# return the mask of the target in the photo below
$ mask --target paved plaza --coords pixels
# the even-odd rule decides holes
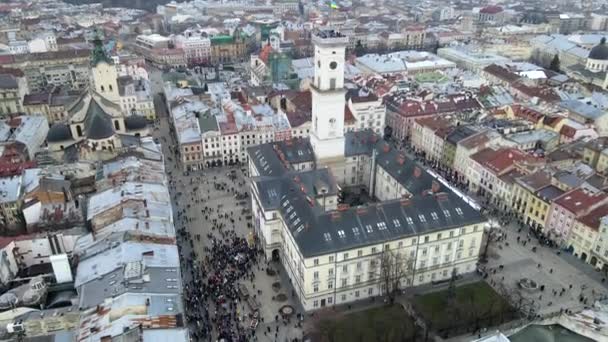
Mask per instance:
[[[546,315],[553,312],[567,309],[575,311],[591,305],[598,299],[608,295],[605,282],[601,283],[601,275],[586,264],[568,255],[563,255],[558,249],[542,246],[538,242],[525,228],[520,228],[515,223],[499,228],[501,233],[506,234],[506,239],[491,244],[489,262],[485,266],[490,269],[488,280],[492,285],[503,284],[508,288],[513,290],[518,288],[518,282],[525,277],[537,283],[539,287],[544,286],[544,291],[519,291],[524,297],[534,301],[540,315]]]
[[[182,229],[190,235],[192,239],[178,238],[178,243],[182,257],[182,267],[184,287],[192,288],[193,270],[186,265],[190,262],[196,264],[204,261],[212,245],[210,237],[221,238],[219,230],[213,228],[223,224],[223,232],[233,231],[235,235],[251,241],[252,234],[250,206],[250,198],[246,193],[248,189],[247,178],[243,171],[243,166],[230,166],[193,172],[184,172],[176,162],[178,158],[170,147],[175,145],[164,110],[159,110],[160,119],[154,134],[161,142],[167,161],[166,165],[169,176],[171,193],[174,198],[174,209],[176,225],[179,233]],[[302,339],[302,331],[298,326],[298,321],[295,314],[288,320],[284,320],[279,317],[279,309],[286,304],[296,309],[296,313],[301,313],[298,304],[292,300],[292,291],[287,280],[281,280],[281,265],[265,260],[263,255],[259,254],[259,262],[251,268],[254,278],[244,277],[236,282],[245,286],[250,295],[259,303],[259,321],[254,338],[249,340],[272,341],[290,341]],[[249,328],[254,311],[245,300],[236,303],[236,318],[244,328]],[[196,338],[193,340],[216,340],[218,331],[212,330],[212,337]],[[200,330],[198,323],[193,320],[188,322],[192,332]],[[265,271],[268,267],[277,272],[271,276]],[[214,312],[213,303],[209,302],[209,313]],[[186,298],[186,312],[192,311]],[[196,260],[191,259],[195,251]]]

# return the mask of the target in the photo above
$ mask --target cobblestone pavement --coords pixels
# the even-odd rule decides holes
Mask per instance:
[[[213,220],[224,223],[227,230],[233,230],[237,236],[247,238],[251,236],[252,230],[249,224],[250,196],[240,199],[235,198],[235,192],[245,193],[248,189],[248,180],[242,170],[243,166],[223,167],[194,172],[185,173],[177,163],[178,158],[173,152],[173,148],[176,144],[170,130],[167,116],[160,98],[156,99],[159,121],[153,135],[161,142],[166,159],[166,170],[172,183],[170,187],[172,197],[177,196],[174,200],[174,219],[176,223],[176,230],[186,229],[193,236],[192,245],[181,238],[177,240],[182,258],[182,274],[184,286],[192,286],[192,272],[184,266],[189,260],[191,252],[195,251],[200,262],[207,255],[205,248],[211,245],[208,234],[219,237],[218,231],[213,229]],[[259,311],[261,319],[256,331],[254,340],[267,341],[291,341],[302,338],[302,330],[296,326],[297,319],[293,316],[289,322],[277,318],[279,308],[285,305],[291,305],[298,310],[298,305],[291,300],[291,289],[288,283],[281,280],[281,274],[269,276],[265,271],[267,267],[280,270],[282,266],[266,262],[261,255],[261,262],[253,268],[254,280],[240,280],[239,283],[245,285],[248,291],[261,304]],[[238,315],[243,318],[242,325],[248,327],[251,320],[247,315],[253,312],[244,301],[237,304]],[[280,293],[288,298],[284,301],[273,300]],[[192,332],[196,330],[196,322],[188,322]],[[203,212],[204,207],[215,209],[213,213]],[[227,215],[233,219],[219,219],[219,214]],[[180,219],[176,216],[180,210],[186,210]],[[272,284],[280,284],[280,289],[274,291]],[[212,339],[204,340],[214,340],[217,336],[215,331]]]

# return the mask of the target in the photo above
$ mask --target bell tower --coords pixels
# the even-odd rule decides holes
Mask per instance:
[[[344,76],[345,50],[348,43],[348,38],[333,30],[324,30],[316,33],[312,39],[315,51],[314,62],[314,79],[311,85],[312,107],[312,130],[310,136],[310,141],[318,162],[329,159],[344,158],[344,149],[345,145],[344,134],[344,119],[345,101]]]
[[[114,103],[120,103],[120,99],[118,85],[117,81],[118,73],[115,65],[111,58],[106,54],[101,37],[100,37],[98,33],[93,41],[94,46],[91,57],[91,83],[97,93]]]

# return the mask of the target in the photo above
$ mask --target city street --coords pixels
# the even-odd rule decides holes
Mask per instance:
[[[241,275],[237,275],[232,289],[227,288],[224,282],[214,289],[222,295],[213,295],[213,287],[205,286],[207,280],[216,277],[210,269],[214,256],[220,259],[230,252],[225,250],[236,238],[240,238],[250,246],[254,246],[251,224],[250,201],[247,180],[240,166],[218,168],[195,172],[185,173],[177,163],[179,158],[174,154],[175,141],[171,133],[162,100],[156,100],[159,123],[153,135],[161,141],[166,159],[166,169],[169,176],[171,194],[174,199],[174,216],[182,260],[182,273],[185,291],[184,299],[193,338],[200,341],[217,340],[220,336],[219,322],[230,321],[229,330],[241,332],[242,336],[251,336],[250,326],[256,318],[255,311],[259,314],[258,323],[254,339],[262,341],[286,341],[301,340],[302,334],[296,314],[285,320],[279,315],[279,309],[285,305],[290,305],[299,313],[297,305],[290,300],[291,292],[287,282],[281,280],[281,274],[267,273],[267,267],[280,272],[281,266],[265,260],[263,254],[254,253],[249,263],[243,263]],[[253,300],[249,303],[238,289],[243,286]],[[232,312],[223,315],[218,303],[225,308],[230,306]],[[231,293],[240,293],[233,301],[226,300]],[[213,249],[213,240],[217,243],[224,241],[220,248]],[[239,272],[225,272],[228,279]],[[236,253],[235,259],[243,257],[244,253]],[[199,294],[208,299],[193,299]],[[218,259],[217,263],[227,262]]]

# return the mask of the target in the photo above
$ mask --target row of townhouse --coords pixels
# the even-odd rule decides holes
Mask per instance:
[[[74,283],[78,296],[77,306],[80,312],[80,321],[74,332],[78,341],[103,342],[110,336],[114,339],[135,338],[139,340],[155,340],[190,341],[190,335],[185,323],[179,251],[176,242],[176,232],[173,220],[173,212],[164,165],[164,158],[158,144],[147,144],[148,150],[144,153],[132,153],[120,156],[99,166],[96,178],[97,192],[89,197],[86,209],[86,220],[91,232],[82,236],[76,241],[73,253],[78,262]]]
[[[282,91],[263,94],[260,99],[252,95],[253,89],[247,88],[237,92],[228,92],[227,87],[221,83],[208,84],[207,93],[195,95],[195,87],[177,88],[168,81],[163,89],[172,121],[172,128],[177,139],[181,164],[184,170],[199,169],[228,164],[246,162],[248,157],[246,152],[249,147],[261,144],[309,137],[311,123],[310,91]],[[381,135],[385,126],[386,109],[381,99],[364,91],[354,91],[349,95],[349,99],[344,109],[345,121],[345,131],[356,131],[371,130]]]

